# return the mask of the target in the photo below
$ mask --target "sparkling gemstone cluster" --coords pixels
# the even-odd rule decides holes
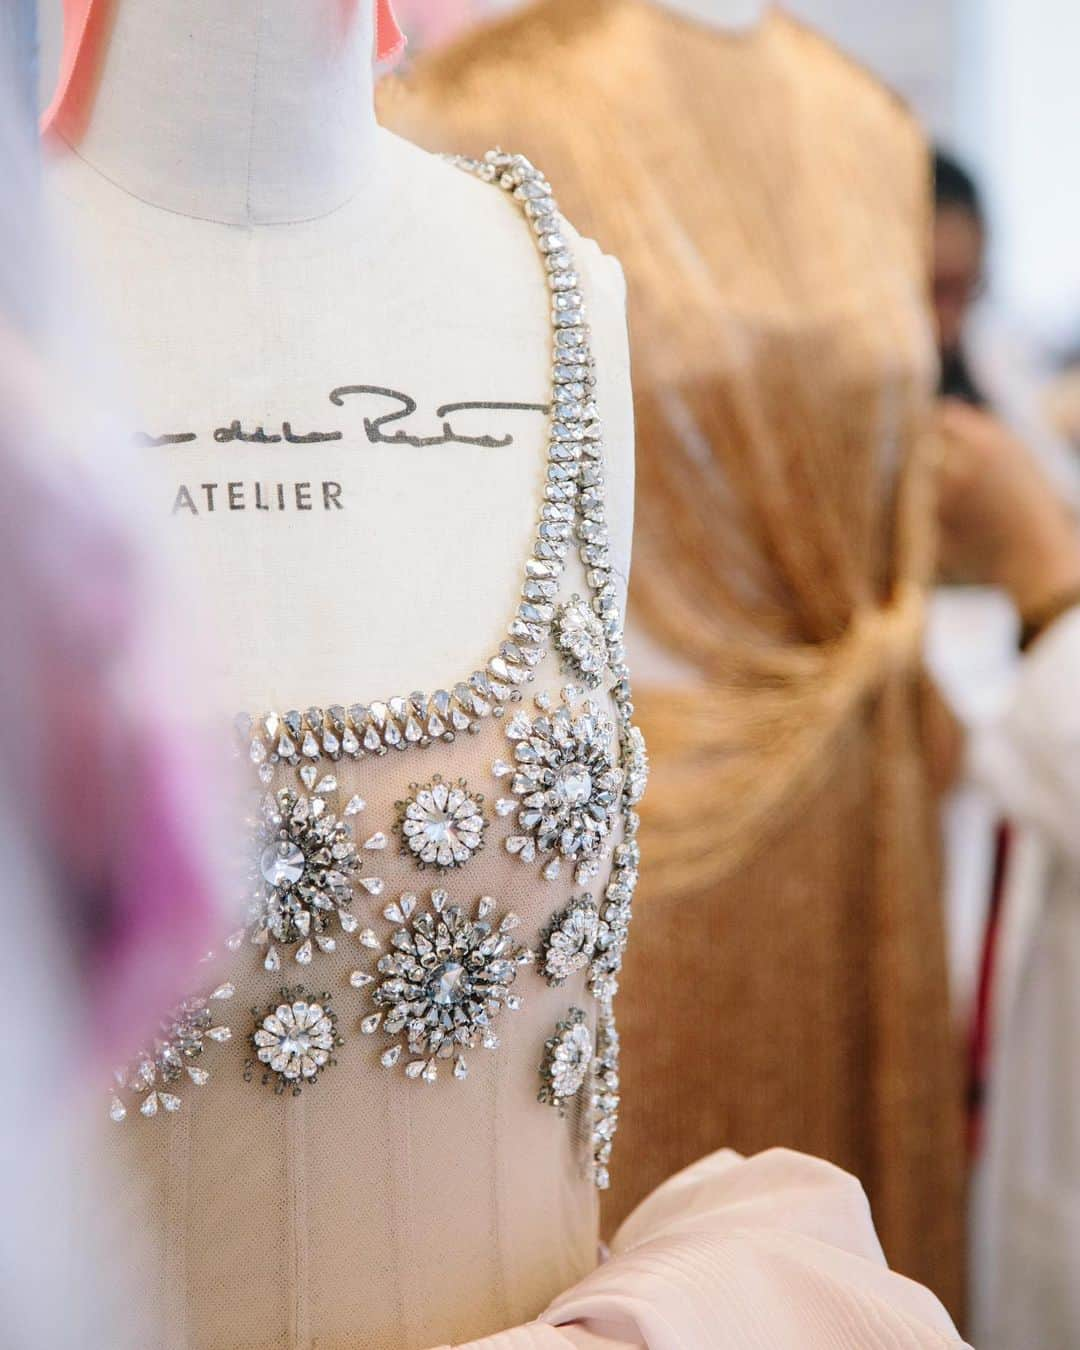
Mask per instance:
[[[579,1093],[593,1069],[594,1055],[593,1037],[588,1025],[585,1012],[577,1008],[571,1008],[567,1017],[558,1023],[554,1035],[547,1040],[543,1059],[540,1066],[541,1084],[538,1099],[541,1103],[557,1108],[560,1115],[564,1115],[569,1101]]]
[[[263,1066],[262,1084],[272,1084],[276,1095],[291,1089],[292,1095],[299,1095],[303,1085],[315,1083],[323,1069],[336,1063],[333,1052],[343,1042],[337,1031],[337,1017],[327,992],[313,999],[302,986],[281,989],[281,1002],[265,1010],[254,1009],[255,1028],[249,1039],[255,1058],[245,1061],[244,1080],[251,1081],[257,1063]]]
[[[402,836],[402,853],[413,857],[420,867],[431,866],[444,870],[464,866],[482,846],[487,823],[483,811],[483,796],[470,792],[464,779],[451,785],[437,775],[426,785],[410,784],[410,798],[396,804],[398,814],[397,827]]]
[[[624,776],[615,763],[614,730],[610,719],[590,700],[578,712],[564,705],[532,717],[520,711],[509,721],[505,733],[514,746],[514,764],[510,780],[510,790],[518,800],[517,819],[518,832],[505,840],[507,850],[529,863],[539,855],[556,855],[581,863],[600,858],[613,827]],[[550,878],[559,874],[553,866],[545,872]]]
[[[450,904],[445,890],[432,890],[429,907],[419,910],[417,896],[406,894],[385,910],[386,917],[401,925],[391,934],[391,950],[378,958],[378,977],[370,982],[376,1010],[361,1022],[362,1031],[369,1035],[381,1030],[397,1041],[380,1056],[383,1067],[392,1068],[405,1057],[404,1071],[408,1077],[434,1084],[440,1065],[452,1060],[454,1078],[465,1079],[468,1071],[464,1051],[478,1046],[494,1051],[500,1042],[493,1023],[503,1009],[518,1010],[521,1000],[511,992],[519,967],[533,962],[535,953],[516,944],[510,935],[521,921],[511,912],[494,922],[495,903],[491,897],[481,897],[471,918],[462,907]]]
[[[149,1118],[157,1116],[159,1112],[174,1113],[182,1106],[180,1090],[185,1082],[201,1087],[209,1081],[210,1073],[202,1059],[210,1044],[227,1042],[231,1037],[230,1028],[216,1020],[213,1004],[231,999],[236,991],[231,983],[222,983],[206,997],[197,996],[184,1000],[161,1023],[151,1048],[138,1056],[133,1064],[115,1072],[115,1090],[110,1103],[110,1118],[118,1124],[128,1117],[128,1109],[121,1094],[126,1091],[137,1095],[140,1115]]]
[[[539,970],[551,986],[557,987],[578,972],[589,967],[596,949],[600,930],[600,919],[597,905],[591,895],[583,894],[572,899],[565,908],[555,915],[543,933],[540,946]]]
[[[634,893],[637,885],[640,850],[635,839],[617,845],[614,854],[613,867],[600,909],[600,921],[594,957],[589,972],[589,991],[600,1001],[609,1005],[617,992],[619,973],[628,939]]]
[[[592,1180],[598,1189],[607,1189],[610,1184],[609,1166],[617,1127],[620,1102],[619,1089],[619,1038],[614,1018],[609,1005],[602,1005],[597,1025],[596,1052],[589,1075],[589,1110],[592,1154],[591,1163]]]
[[[300,795],[290,788],[283,788],[264,800],[257,832],[254,864],[254,885],[249,907],[252,941],[267,948],[264,963],[270,971],[280,968],[276,944],[297,946],[293,957],[301,966],[311,963],[314,947],[328,953],[337,947],[332,932],[336,924],[349,933],[357,924],[349,909],[353,898],[352,881],[361,868],[358,852],[348,825],[331,812],[324,797]]]
[[[556,610],[554,624],[554,645],[572,673],[590,688],[595,689],[601,685],[607,665],[607,647],[603,626],[589,604],[578,595],[574,595]]]

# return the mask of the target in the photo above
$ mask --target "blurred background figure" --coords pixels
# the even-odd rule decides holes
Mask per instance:
[[[836,1161],[866,1183],[889,1262],[932,1287],[955,1310],[962,1300],[962,1055],[951,1017],[940,894],[934,703],[920,669],[921,601],[931,559],[932,514],[922,454],[936,383],[924,230],[929,213],[930,160],[919,128],[897,99],[815,32],[765,4],[650,3],[646,0],[540,0],[417,61],[405,86],[384,86],[383,120],[426,146],[473,152],[498,138],[542,167],[571,219],[620,259],[626,271],[633,346],[638,488],[631,608],[640,718],[654,759],[653,789],[643,811],[645,863],[619,1003],[626,1084],[609,1226],[670,1172],[722,1143],[748,1153],[780,1142]]]
[[[6,726],[0,754],[0,854],[3,858],[1,976],[8,1028],[0,1099],[0,1155],[5,1161],[5,1198],[0,1227],[0,1299],[4,1308],[3,1345],[16,1350],[109,1350],[146,1344],[138,1286],[127,1278],[140,1235],[110,1224],[112,1251],[82,1247],[77,1192],[108,1188],[107,1176],[79,1152],[77,1120],[89,1101],[105,1101],[113,1064],[129,1053],[180,990],[219,921],[214,866],[196,803],[187,735],[170,714],[167,661],[148,616],[167,606],[156,569],[117,509],[132,467],[98,398],[107,387],[98,346],[76,318],[48,239],[39,192],[33,6],[20,0],[0,11],[0,469],[1,691]]]
[[[1080,1032],[1074,991],[1080,971],[1080,860],[1074,828],[1080,808],[1080,764],[1075,698],[1080,676],[1080,551],[1075,514],[1079,497],[1076,461],[1043,414],[1045,376],[1007,327],[981,304],[989,230],[978,190],[968,172],[940,151],[935,158],[934,300],[941,356],[940,575],[929,633],[929,660],[968,730],[967,775],[946,804],[954,985],[959,1015],[972,1023],[971,1132],[975,1178],[970,1228],[974,1342],[984,1350],[1073,1346],[1080,1337],[1080,1302],[1071,1273],[1080,1233],[1080,1141],[1071,1125],[1080,1093],[1070,1048]]]
[[[973,1342],[983,1350],[1016,1350],[1020,1346],[1062,1350],[1080,1343],[1080,1295],[1075,1282],[1075,1258],[1080,1242],[1080,1135],[1075,1126],[1080,1080],[1075,1049],[1080,1033],[1080,854],[1075,823],[1080,816],[1080,719],[1075,692],[1080,685],[1080,542],[1074,517],[1031,452],[1019,439],[978,411],[959,403],[944,410],[939,481],[943,563],[948,570],[1000,589],[1018,613],[1023,654],[981,709],[968,715],[969,792],[981,791],[994,847],[979,915],[984,919],[981,976],[975,1008],[973,1130],[975,1181],[970,1233],[973,1300]],[[950,843],[954,858],[969,857],[981,843],[969,817],[965,831],[953,816]]]
[[[1001,446],[1018,437],[1062,501],[1080,506],[1080,464],[1045,415],[1046,362],[989,289],[988,267],[995,241],[982,195],[971,173],[954,157],[939,148],[934,156],[933,300],[941,366],[942,426],[953,447],[963,445],[968,456],[993,458]],[[1020,620],[1009,588],[996,584],[979,553],[947,548],[929,613],[927,663],[962,721],[977,725],[1000,714],[1016,671]],[[946,900],[953,994],[959,1024],[967,1026],[976,1013],[980,961],[984,947],[986,917],[1000,860],[1000,805],[985,786],[966,777],[944,803],[948,845]],[[974,1067],[973,1110],[978,1108],[980,1068]]]
[[[1024,439],[1062,490],[1080,500],[1080,475],[1066,444],[1056,433],[1044,413],[1044,396],[1048,375],[1046,367],[991,306],[982,302],[987,286],[988,227],[980,193],[972,176],[956,159],[939,149],[934,156],[933,296],[941,365],[940,394],[947,399],[956,399],[998,417]]]

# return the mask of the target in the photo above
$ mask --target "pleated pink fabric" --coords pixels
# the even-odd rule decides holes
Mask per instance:
[[[713,1154],[664,1183],[631,1214],[614,1237],[611,1259],[553,1302],[539,1321],[473,1342],[458,1350],[683,1350],[719,1346],[727,1350],[942,1350],[965,1346],[941,1304],[927,1289],[887,1269],[862,1188],[853,1177],[820,1160],[778,1148],[745,1160],[727,1149]]]

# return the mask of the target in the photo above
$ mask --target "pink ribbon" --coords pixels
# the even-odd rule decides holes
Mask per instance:
[[[64,125],[68,135],[77,137],[83,126],[92,100],[89,96],[97,50],[103,30],[107,5],[100,0],[64,0],[63,43],[58,82],[52,100],[40,119],[42,134]],[[376,0],[375,17],[376,60],[382,64],[399,56],[407,42],[396,20],[391,0]]]

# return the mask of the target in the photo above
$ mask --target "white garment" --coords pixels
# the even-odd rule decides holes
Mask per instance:
[[[1004,591],[984,586],[940,586],[930,603],[926,651],[927,664],[957,716],[967,725],[984,725],[1003,713],[1017,672],[1018,614]],[[964,333],[964,350],[977,386],[988,399],[991,410],[1024,442],[1063,499],[1080,515],[1080,462],[1047,421],[1041,406],[1045,377],[1032,350],[1019,333],[988,305],[977,306]],[[993,872],[995,829],[1002,812],[993,787],[969,778],[948,796],[943,815],[946,846],[946,920],[953,1001],[959,1026],[967,1026],[972,1009]]]
[[[972,1215],[973,1340],[983,1350],[1068,1350],[1080,1344],[1080,1285],[1075,1277],[1080,1244],[1080,899],[1080,616],[1080,609],[1060,618],[1020,663],[1008,706],[1001,715],[971,731],[970,778],[987,790],[1017,831],[1006,874],[992,1005],[991,1059],[985,1151],[978,1167]]]

